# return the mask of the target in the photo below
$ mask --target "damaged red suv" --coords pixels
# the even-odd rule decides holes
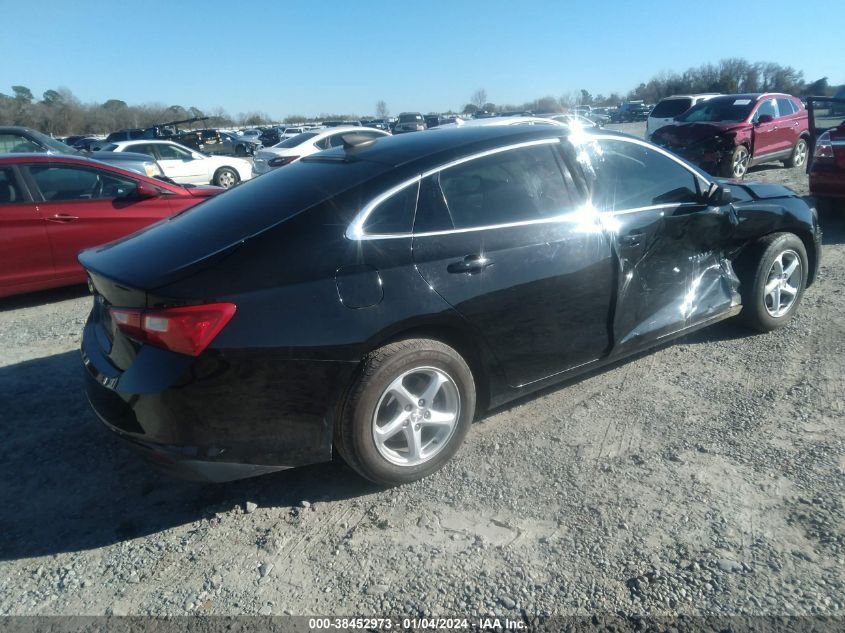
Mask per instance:
[[[809,145],[808,120],[807,112],[800,100],[790,95],[775,93],[738,94],[715,97],[697,105],[675,119],[675,123],[659,129],[653,133],[651,140],[714,174],[725,177],[742,178],[750,167],[762,163],[781,161],[788,167],[800,167],[806,163]]]

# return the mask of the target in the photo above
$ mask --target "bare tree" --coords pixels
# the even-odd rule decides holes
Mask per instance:
[[[386,102],[383,100],[379,100],[376,105],[376,117],[381,119],[385,119],[389,117],[389,111]]]
[[[484,106],[488,99],[486,91],[482,88],[480,88],[474,92],[469,102],[475,105],[479,109],[483,109]]]

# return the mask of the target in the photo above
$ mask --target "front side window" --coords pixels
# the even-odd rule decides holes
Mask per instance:
[[[602,211],[619,211],[666,204],[695,203],[700,201],[698,178],[689,170],[663,154],[640,144],[624,141],[604,139],[587,143],[580,148],[579,159],[584,165],[588,181],[592,182],[594,207]]]
[[[760,103],[754,116],[754,120],[757,121],[761,116],[768,115],[775,119],[779,116],[775,99],[766,99]]]
[[[39,152],[45,151],[44,148],[36,144],[32,141],[20,135],[14,134],[0,134],[0,153],[16,153]]]
[[[0,168],[0,204],[13,204],[25,201],[22,193],[18,185],[14,174],[11,168]]]
[[[70,201],[104,199],[111,199],[127,195],[135,188],[137,183],[131,179],[116,175],[108,172],[87,168],[51,165],[30,165],[29,171],[45,201]]]
[[[562,214],[574,208],[577,193],[565,182],[559,157],[551,144],[546,144],[502,152],[472,160],[440,172],[440,186],[447,209],[451,225],[445,228],[464,229],[551,218]]]
[[[157,146],[160,158],[164,160],[191,160],[192,156],[191,153],[177,146],[168,144],[158,144]]]

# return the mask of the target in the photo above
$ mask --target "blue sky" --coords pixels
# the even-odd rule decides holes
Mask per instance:
[[[0,47],[0,92],[10,93],[12,84],[26,85],[38,96],[49,88],[67,87],[84,102],[117,98],[135,104],[155,102],[210,110],[220,105],[231,114],[260,110],[278,118],[292,114],[373,113],[378,99],[385,99],[391,112],[460,110],[477,88],[484,88],[493,103],[520,103],[546,95],[558,96],[584,88],[593,93],[625,92],[661,71],[675,71],[728,57],[744,57],[752,61],[772,61],[803,70],[808,81],[827,75],[832,83],[845,83],[845,47],[835,28],[820,27],[819,16],[837,14],[830,0],[708,0],[704,2],[649,0],[635,3],[620,0],[533,2],[434,0],[411,3],[392,1],[233,2],[185,0],[130,2],[114,0],[38,0],[27,2],[0,0],[5,28]]]

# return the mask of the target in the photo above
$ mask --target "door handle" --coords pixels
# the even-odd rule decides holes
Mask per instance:
[[[640,232],[633,232],[622,236],[621,240],[623,245],[629,247],[634,247],[639,246],[642,242],[642,238],[644,237],[644,233]]]
[[[493,265],[493,261],[482,255],[468,255],[463,260],[449,264],[446,269],[450,273],[457,273],[472,274],[481,272],[488,267]]]
[[[56,214],[46,218],[46,220],[59,223],[66,223],[74,221],[79,219],[79,217],[65,214]]]

